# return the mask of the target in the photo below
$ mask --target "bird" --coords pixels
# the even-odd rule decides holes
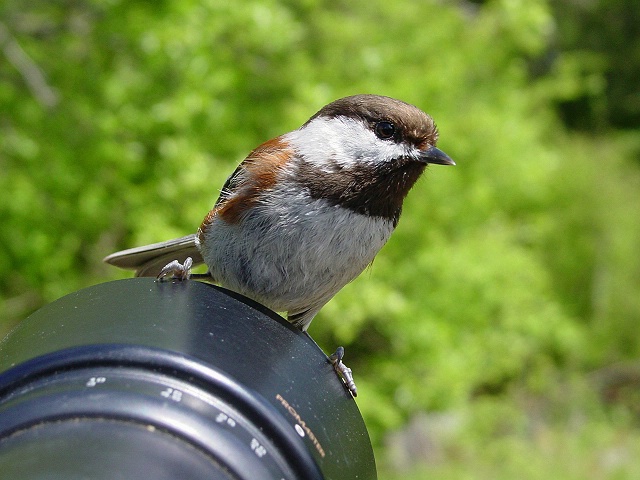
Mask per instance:
[[[193,266],[205,263],[209,271],[201,277],[241,294],[277,312],[286,312],[287,320],[304,332],[324,305],[371,264],[398,224],[405,197],[429,164],[455,165],[454,161],[436,146],[439,134],[433,118],[416,106],[390,97],[371,94],[359,94],[338,99],[324,106],[299,128],[267,141],[251,151],[224,183],[217,200],[195,233],[176,239],[117,252],[106,257],[104,261],[118,267],[135,270],[136,276],[187,279]],[[329,358],[353,395],[358,395],[351,372],[342,362],[344,351],[341,347]]]

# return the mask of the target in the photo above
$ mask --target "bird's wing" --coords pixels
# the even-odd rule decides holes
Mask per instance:
[[[228,178],[214,207],[205,218],[198,232],[202,233],[208,229],[214,216],[219,216],[231,223],[237,222],[246,208],[252,204],[260,193],[273,185],[276,179],[275,172],[285,164],[292,154],[288,145],[280,136],[259,146],[251,152]],[[205,262],[196,244],[196,234],[176,239],[117,252],[106,257],[105,262],[121,268],[135,270],[137,276],[157,276],[165,265],[175,260],[181,263],[188,257],[192,257],[194,267]]]
[[[173,260],[177,260],[182,264],[187,257],[192,257],[194,266],[205,263],[196,245],[194,234],[179,238],[171,240],[133,248],[114,253],[104,258],[104,262],[111,264],[120,268],[135,270],[136,277],[151,276],[156,277],[162,268]]]
[[[227,179],[221,190],[221,193],[214,206],[216,208],[231,196],[238,193],[239,190],[249,187],[253,190],[257,183],[271,183],[275,181],[275,171],[288,161],[292,157],[293,153],[288,143],[284,140],[283,135],[275,138],[263,143],[254,149],[237,167],[234,171]]]
[[[175,260],[182,264],[188,256],[192,258],[194,267],[204,263],[202,255],[196,245],[196,233],[184,237],[133,248],[113,253],[102,260],[107,263],[123,269],[135,270],[135,277],[156,277],[165,265]],[[221,193],[209,215],[212,215],[215,211],[238,186],[245,168],[245,162],[242,162],[228,178],[222,188]],[[208,216],[203,224],[207,222]]]
[[[246,166],[247,158],[241,162],[230,176],[226,180],[222,187],[220,196],[219,196],[214,205],[214,209],[220,205],[238,186],[241,182],[242,174]]]
[[[202,222],[199,232],[204,233],[210,228],[213,218],[217,217],[231,224],[238,223],[246,212],[253,207],[262,195],[273,187],[277,180],[279,173],[293,156],[294,152],[284,138],[280,136],[263,143],[251,152],[238,166],[228,178],[222,188],[221,193],[213,208]]]

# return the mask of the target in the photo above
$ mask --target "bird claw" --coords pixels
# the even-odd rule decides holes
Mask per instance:
[[[156,280],[163,281],[167,277],[181,281],[189,279],[191,276],[191,270],[193,263],[192,257],[187,257],[182,265],[177,259],[164,266],[158,275]]]
[[[344,356],[344,348],[340,346],[336,350],[329,358],[332,364],[334,369],[345,385],[353,397],[357,397],[357,388],[354,381],[353,377],[352,370],[343,363],[342,360]]]

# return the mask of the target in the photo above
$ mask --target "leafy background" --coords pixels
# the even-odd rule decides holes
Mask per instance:
[[[640,118],[640,4],[632,0],[419,0],[300,0],[180,0],[55,0],[41,3],[6,0],[0,4],[0,282],[0,334],[42,305],[80,288],[127,275],[100,263],[108,252],[192,233],[219,193],[217,188],[251,148],[272,137],[297,127],[324,104],[344,95],[367,92],[394,96],[419,106],[436,118],[441,134],[439,146],[459,163],[455,168],[432,167],[410,194],[398,230],[367,272],[347,287],[318,315],[309,332],[328,351],[343,344],[362,391],[357,401],[372,435],[381,478],[604,479],[638,478],[640,471]]]

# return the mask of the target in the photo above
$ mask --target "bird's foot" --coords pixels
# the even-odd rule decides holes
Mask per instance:
[[[187,257],[182,265],[178,260],[175,260],[166,265],[160,272],[157,277],[157,280],[162,281],[166,278],[179,280],[181,281],[189,279],[191,276],[191,270],[193,263],[192,257]]]
[[[338,347],[334,353],[329,356],[329,361],[330,360],[335,370],[338,375],[342,380],[349,391],[353,397],[357,397],[357,388],[354,381],[353,377],[352,370],[343,363],[342,360],[344,356],[344,347]]]

